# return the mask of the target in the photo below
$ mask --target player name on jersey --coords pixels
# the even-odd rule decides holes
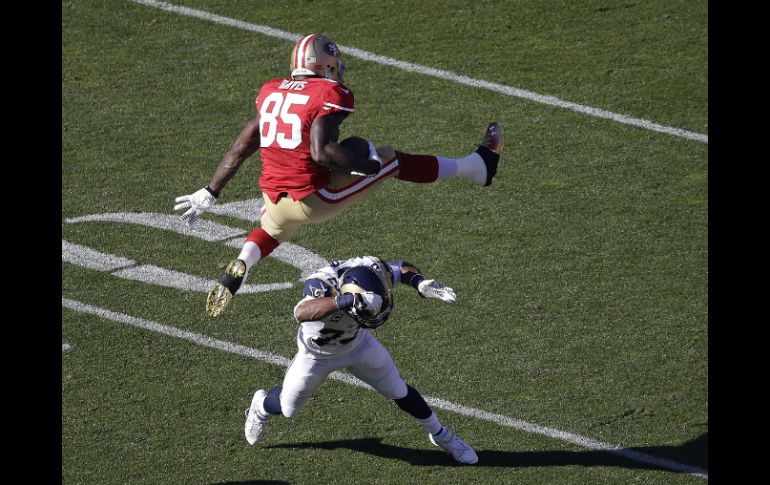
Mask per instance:
[[[278,88],[278,89],[295,90],[299,91],[304,89],[308,81],[296,81],[287,79],[282,81]]]

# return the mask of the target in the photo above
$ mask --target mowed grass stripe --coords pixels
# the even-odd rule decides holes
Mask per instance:
[[[702,478],[708,478],[707,470],[679,463],[668,459],[657,457],[618,446],[600,442],[586,437],[466,406],[426,395],[426,401],[434,407],[469,417],[487,421],[529,433],[538,434],[595,450],[604,451],[624,458],[670,470],[686,473]],[[72,310],[93,315],[110,320],[193,342],[199,345],[253,358],[265,362],[286,367],[291,364],[291,359],[249,347],[209,337],[152,321],[90,305],[74,300],[62,297],[62,305]],[[355,377],[339,372],[335,372],[330,375],[332,379],[362,388],[373,389]]]
[[[563,100],[555,97],[540,94],[514,87],[472,78],[448,71],[404,61],[339,44],[344,55],[358,58],[379,64],[455,82],[460,84],[492,91],[506,95],[574,111],[591,116],[611,120],[616,122],[708,144],[708,135],[663,125],[647,120],[628,116]],[[251,23],[191,8],[153,0],[131,0],[135,3],[213,22],[289,41],[297,41],[302,35],[273,28],[268,26]]]

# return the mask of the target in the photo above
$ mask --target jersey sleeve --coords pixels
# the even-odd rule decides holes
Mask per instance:
[[[329,85],[328,89],[325,90],[322,102],[322,106],[319,115],[324,115],[341,112],[348,115],[354,113],[354,96],[351,90],[342,84],[334,82]]]
[[[315,298],[319,298],[333,296],[333,291],[329,283],[319,278],[309,278],[305,283],[303,291],[303,295],[306,297]]]
[[[402,277],[402,268],[403,260],[399,260],[397,261],[387,261],[386,264],[390,271],[392,278],[392,282],[393,286],[400,282]]]

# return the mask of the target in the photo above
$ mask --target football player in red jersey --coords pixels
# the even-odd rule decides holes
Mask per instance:
[[[400,152],[389,146],[376,147],[368,140],[363,148],[356,149],[356,143],[338,142],[341,122],[354,111],[354,94],[343,82],[344,68],[337,45],[325,35],[311,34],[303,37],[296,43],[292,52],[290,77],[273,79],[263,84],[256,99],[256,116],[247,123],[217,167],[208,185],[194,193],[176,198],[175,210],[188,209],[181,217],[188,225],[194,224],[201,214],[216,203],[221,192],[246,159],[260,149],[262,168],[259,183],[265,205],[261,214],[260,225],[249,234],[238,258],[230,262],[207,297],[206,312],[214,318],[222,313],[246,278],[251,267],[272,252],[280,243],[289,240],[302,225],[326,221],[350,206],[365,199],[388,177],[418,183],[427,183],[464,176],[480,186],[489,186],[496,172],[503,141],[502,127],[496,122],[490,123],[479,147],[468,156],[457,159],[428,155],[416,155]]]

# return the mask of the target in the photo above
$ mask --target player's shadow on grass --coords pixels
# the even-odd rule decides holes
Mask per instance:
[[[526,467],[581,466],[591,467],[611,466],[634,469],[667,470],[667,468],[658,465],[645,463],[604,451],[593,450],[579,451],[512,451],[476,450],[480,461],[474,466],[519,468]],[[441,450],[424,450],[401,447],[381,443],[381,438],[361,438],[357,439],[322,442],[289,443],[269,446],[265,448],[289,448],[334,450],[342,448],[378,456],[387,459],[404,461],[416,466],[443,466],[457,464]],[[697,438],[678,446],[667,446],[628,448],[627,451],[643,453],[658,458],[672,460],[682,464],[707,470],[707,460],[708,432]]]

